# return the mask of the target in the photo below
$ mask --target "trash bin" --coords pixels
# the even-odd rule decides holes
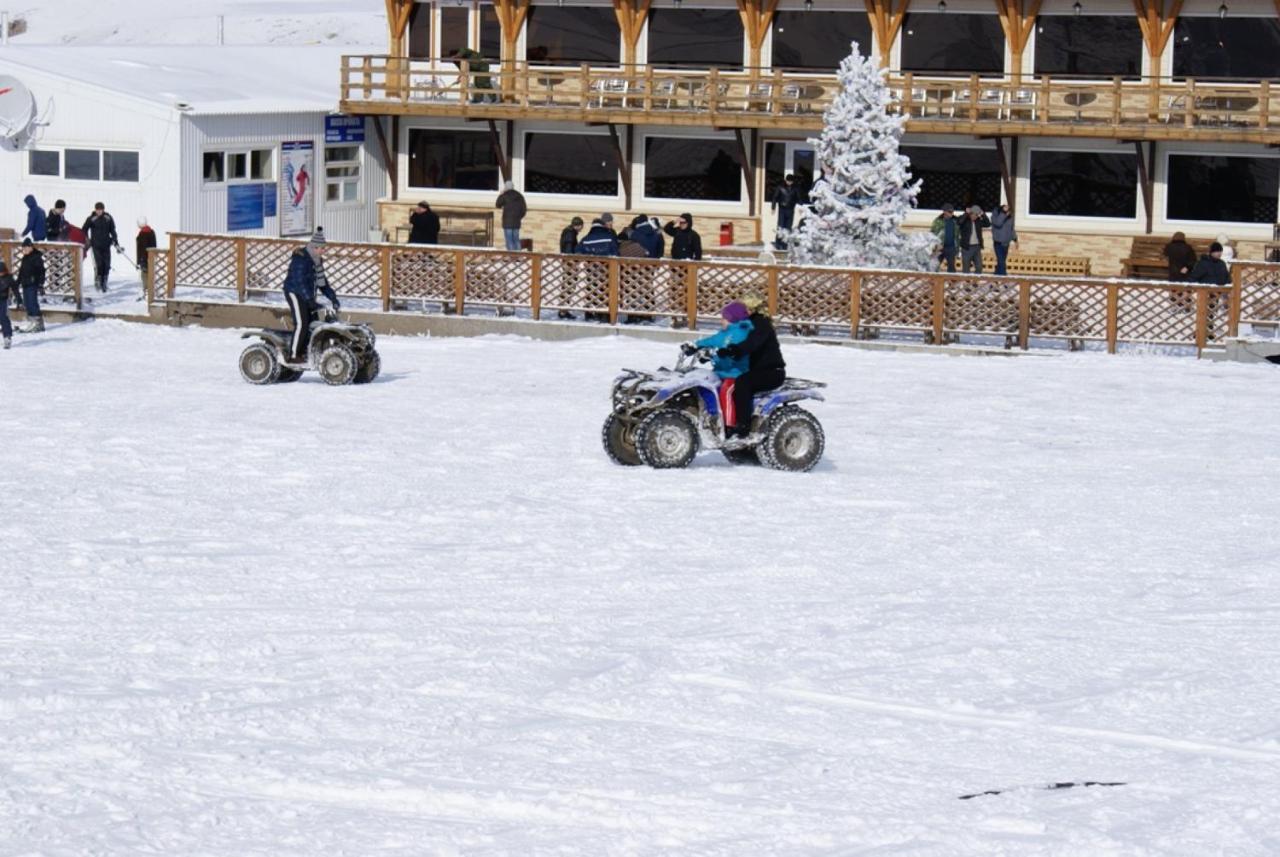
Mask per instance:
[[[734,224],[730,221],[722,221],[720,225],[720,240],[719,242],[721,246],[726,246],[734,244]]]

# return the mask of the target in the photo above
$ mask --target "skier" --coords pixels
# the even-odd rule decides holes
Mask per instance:
[[[24,308],[29,322],[27,326],[21,329],[23,333],[44,332],[45,326],[39,302],[39,294],[43,292],[46,273],[42,253],[35,248],[30,238],[25,238],[21,249],[22,259],[20,263],[17,280],[22,292]]]
[[[757,296],[749,296],[742,301],[750,312],[751,332],[743,342],[730,345],[720,350],[723,355],[731,358],[748,357],[749,369],[736,379],[733,395],[736,414],[744,415],[732,432],[726,432],[726,437],[746,438],[749,434],[755,393],[776,389],[786,380],[785,365],[778,340],[764,300]]]
[[[801,198],[801,192],[796,183],[795,174],[787,173],[784,179],[784,183],[776,188],[771,199],[771,209],[778,212],[777,223],[777,230],[774,243],[775,248],[781,250],[787,249],[787,244],[782,236],[791,230],[794,222],[795,209]]]
[[[95,286],[99,292],[106,293],[111,264],[111,251],[113,247],[119,251],[120,247],[114,220],[110,214],[106,212],[104,203],[97,202],[92,213],[82,227],[85,237],[85,246],[92,249],[95,263]]]
[[[429,204],[425,200],[419,202],[409,217],[411,228],[409,243],[416,244],[435,245],[439,243],[440,217],[432,211]]]
[[[4,262],[0,260],[0,334],[3,340],[3,349],[8,351],[11,347],[13,329],[8,314],[8,305],[10,293],[16,298],[19,292],[18,286],[14,278],[9,272]]]
[[[747,371],[750,362],[746,356],[736,356],[728,353],[728,346],[739,345],[747,340],[753,329],[748,307],[743,302],[735,301],[726,305],[721,311],[722,323],[721,331],[682,346],[682,352],[689,355],[701,348],[715,348],[716,352],[712,366],[713,372],[722,380],[717,393],[724,418],[726,438],[736,431],[738,410],[734,392],[737,379]],[[746,411],[748,423],[750,422],[750,411]]]
[[[20,237],[29,237],[36,241],[46,241],[46,212],[38,206],[36,198],[32,195],[27,195],[24,200],[28,210],[27,223]]]
[[[671,248],[671,258],[678,260],[702,260],[702,247],[699,234],[693,229],[693,219],[691,214],[683,213],[674,221],[668,222],[664,227],[664,231],[673,237]]]
[[[46,241],[62,241],[67,240],[69,229],[65,216],[66,201],[58,199],[53,207],[48,213],[46,219]]]
[[[156,235],[145,217],[138,217],[137,222],[139,229],[135,242],[136,257],[136,264],[145,282],[147,274],[148,262],[148,250],[157,247]]]
[[[319,306],[316,300],[316,291],[321,292],[330,302],[335,313],[340,307],[337,295],[329,284],[324,271],[322,257],[327,242],[322,228],[317,228],[307,246],[296,249],[292,254],[283,290],[293,318],[294,330],[291,346],[290,363],[305,363],[312,316]]]

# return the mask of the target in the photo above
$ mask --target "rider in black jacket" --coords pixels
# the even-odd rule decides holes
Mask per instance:
[[[736,412],[740,414],[752,414],[755,393],[776,389],[786,380],[785,364],[775,330],[764,306],[764,302],[758,298],[748,298],[744,301],[752,311],[750,318],[752,332],[744,342],[721,349],[720,353],[730,357],[748,356],[749,360],[749,370],[736,379],[733,395]],[[739,419],[738,424],[727,431],[728,437],[746,437],[750,432],[751,419]]]

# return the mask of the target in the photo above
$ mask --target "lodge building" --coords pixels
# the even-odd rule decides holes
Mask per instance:
[[[665,218],[690,211],[707,244],[716,244],[722,222],[731,223],[738,244],[771,238],[774,224],[767,199],[787,171],[809,182],[818,168],[808,138],[817,135],[837,85],[834,71],[853,41],[881,61],[908,125],[903,147],[924,187],[909,226],[925,227],[943,204],[1012,204],[1024,252],[1089,256],[1095,273],[1116,274],[1134,236],[1182,231],[1197,237],[1231,236],[1241,256],[1259,257],[1272,237],[1280,196],[1280,0],[646,0],[388,1],[389,54],[347,57],[342,61],[342,112],[370,116],[389,168],[390,193],[380,206],[381,225],[393,236],[420,197],[441,208],[489,211],[505,178],[525,194],[531,210],[523,231],[537,250],[555,250],[559,231],[573,215],[640,212]],[[446,57],[468,47],[484,59],[457,64]]]

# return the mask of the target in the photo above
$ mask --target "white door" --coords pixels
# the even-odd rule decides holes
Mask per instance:
[[[802,218],[808,201],[808,193],[816,177],[815,152],[812,144],[806,141],[767,141],[765,155],[766,173],[764,198],[761,203],[762,225],[762,235],[766,244],[773,242],[777,229],[777,212],[772,210],[770,199],[775,188],[782,183],[786,175],[794,175],[801,190],[801,205],[796,208],[794,229]]]

